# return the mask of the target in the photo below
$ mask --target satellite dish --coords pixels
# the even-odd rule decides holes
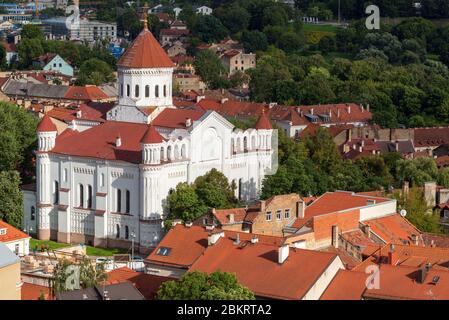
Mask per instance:
[[[400,214],[403,218],[404,217],[407,215],[407,211],[404,209],[403,208],[400,212]]]

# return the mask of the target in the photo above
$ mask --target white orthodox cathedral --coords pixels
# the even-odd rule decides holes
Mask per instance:
[[[68,243],[82,243],[107,247],[129,247],[132,238],[140,249],[144,250],[155,246],[161,238],[164,218],[167,214],[166,201],[169,192],[182,182],[192,183],[196,178],[215,168],[224,173],[230,182],[234,181],[237,187],[236,196],[249,201],[257,198],[262,186],[262,180],[273,168],[273,157],[277,142],[267,116],[263,112],[254,128],[244,131],[237,129],[228,121],[216,112],[199,109],[183,109],[174,107],[172,101],[172,82],[173,64],[146,26],[118,62],[119,103],[109,111],[105,122],[82,129],[72,126],[58,135],[54,124],[48,116],[44,116],[38,127],[38,149],[36,153],[36,174],[37,180],[35,190],[24,191],[24,226],[40,239],[50,239]]]

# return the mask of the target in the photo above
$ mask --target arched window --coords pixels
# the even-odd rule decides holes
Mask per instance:
[[[179,157],[179,149],[178,145],[175,145],[174,150],[174,159],[178,159]]]
[[[163,87],[163,91],[164,97],[167,97],[167,87],[165,84]]]
[[[135,85],[135,97],[138,98],[139,96],[139,85]]]
[[[173,147],[169,146],[167,148],[167,158],[170,162],[172,160],[172,156],[171,154],[172,148]]]
[[[160,160],[163,161],[165,159],[164,154],[164,147],[161,147],[160,152]]]
[[[231,155],[235,153],[235,142],[233,137],[231,140]]]
[[[78,205],[81,209],[84,205],[84,188],[82,184],[79,184],[78,193],[79,191],[79,201]]]
[[[181,158],[184,158],[182,159],[186,158],[186,146],[184,143],[181,148]]]
[[[120,227],[117,223],[116,228],[116,238],[120,238]]]
[[[103,187],[105,182],[104,179],[104,173],[101,173],[100,178],[100,186]]]
[[[127,84],[127,95],[129,98],[130,95],[130,90],[131,92],[130,87],[130,86],[131,85]]]
[[[158,98],[159,98],[159,85],[156,85],[155,88],[155,97]]]
[[[242,179],[239,179],[238,188],[238,199],[241,200],[242,198],[243,193],[242,192],[242,188],[243,184],[242,183]]]
[[[129,239],[129,227],[127,226],[125,226],[125,239]]]
[[[248,141],[247,137],[244,137],[243,142],[244,152],[248,152]]]
[[[55,180],[53,186],[53,204],[58,204],[59,202],[59,185],[58,181]]]
[[[116,212],[121,212],[121,189],[117,189],[117,191]]]
[[[126,190],[126,213],[129,213],[130,211],[130,191],[128,190]]]
[[[87,202],[87,206],[89,209],[92,208],[92,198],[93,196],[92,191],[93,193],[92,186],[90,185],[88,185]]]
[[[147,99],[150,95],[150,87],[151,86],[147,85],[145,87],[145,96]]]
[[[35,220],[35,211],[36,211],[34,206],[31,206],[30,215],[30,220],[33,221]]]
[[[123,97],[123,84],[120,84],[120,97]]]

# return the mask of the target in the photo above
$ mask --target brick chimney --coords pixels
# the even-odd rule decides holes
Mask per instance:
[[[390,265],[396,265],[398,262],[398,255],[395,249],[395,248],[394,244],[391,244],[390,247],[390,249],[388,253],[388,261]]]
[[[116,147],[120,147],[122,145],[122,141],[120,136],[117,136],[116,138],[115,145]]]
[[[289,245],[284,245],[278,248],[278,262],[279,264],[283,264],[287,259],[289,255]]]
[[[419,244],[419,236],[416,234],[412,234],[411,237],[412,243],[416,246],[420,245]]]
[[[229,223],[234,223],[234,213],[230,213],[228,217],[229,221]]]
[[[338,225],[333,225],[332,228],[332,246],[336,248],[340,247],[339,246],[338,231]]]

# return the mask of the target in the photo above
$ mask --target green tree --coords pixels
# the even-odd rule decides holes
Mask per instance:
[[[268,43],[266,35],[262,32],[255,30],[251,31],[244,31],[242,36],[242,40],[244,48],[247,52],[265,51],[268,47]]]
[[[223,39],[228,35],[228,31],[223,25],[220,20],[215,17],[211,15],[201,15],[198,19],[193,29],[193,34],[199,38],[206,43],[210,43],[219,41]]]
[[[21,31],[21,40],[30,39],[38,39],[39,41],[43,41],[45,38],[43,33],[39,26],[31,24],[28,24],[24,25]]]
[[[109,64],[96,58],[92,58],[87,60],[81,65],[79,73],[79,77],[76,84],[81,85],[91,84],[98,85],[110,82],[114,80],[113,71]]]
[[[199,217],[207,211],[207,207],[200,201],[198,195],[196,194],[194,186],[189,185],[186,183],[180,183],[173,192],[169,195],[167,200],[169,209],[171,214],[171,217],[181,219],[184,221],[192,221]]]
[[[225,27],[229,30],[231,34],[237,33],[247,29],[249,24],[250,16],[246,9],[237,5],[233,5],[229,8],[222,8],[222,10],[218,9],[218,12],[215,13],[219,18]]]
[[[235,191],[235,185],[231,185],[225,175],[216,169],[213,169],[204,175],[197,178],[194,183],[195,191],[198,196],[199,200],[206,206],[215,208],[220,209],[233,207],[237,204],[237,200],[234,195]]]
[[[423,191],[415,187],[411,188],[407,197],[405,198],[399,194],[395,194],[395,196],[398,201],[398,209],[404,209],[408,212],[406,218],[422,232],[438,233],[442,231],[439,224],[439,215],[431,212],[431,208],[427,208],[427,203],[424,197]]]
[[[201,50],[197,55],[194,63],[195,69],[197,73],[206,84],[212,89],[227,87],[229,85],[225,76],[226,75],[226,71],[218,56],[214,52],[210,50]]]
[[[42,55],[44,51],[41,40],[37,38],[25,38],[18,44],[17,48],[19,56],[20,65],[22,68],[26,68],[30,67],[34,59]]]
[[[449,168],[447,167],[442,169],[441,169],[438,174],[438,178],[437,180],[438,184],[446,188],[449,188]]]
[[[23,199],[20,188],[20,182],[21,184],[19,173],[16,171],[0,171],[0,220],[3,220],[17,228],[21,229],[23,213],[22,202],[23,204]]]
[[[161,300],[254,300],[255,298],[254,294],[247,288],[239,284],[235,275],[230,273],[217,271],[210,274],[195,271],[187,273],[179,280],[166,281],[161,286],[157,294],[156,299]]]

